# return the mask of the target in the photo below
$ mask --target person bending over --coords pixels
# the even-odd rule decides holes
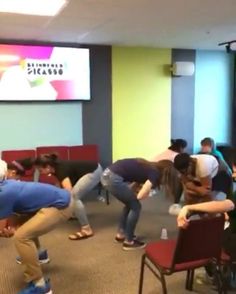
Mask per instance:
[[[165,193],[168,193],[174,201],[174,203],[170,205],[169,210],[169,214],[174,215],[178,215],[179,210],[181,209],[181,205],[179,204],[183,191],[183,187],[178,173],[174,167],[173,164],[175,158],[178,154],[183,153],[187,146],[187,141],[183,139],[171,139],[171,144],[168,148],[168,149],[152,158],[152,161],[156,162],[165,161],[170,161],[170,163],[166,165],[166,169],[164,171],[164,181]]]
[[[11,179],[20,180],[24,177],[27,171],[32,169],[34,164],[34,159],[32,158],[24,158],[26,159],[15,160],[11,162],[7,163],[7,179]],[[41,243],[37,241],[38,257],[40,264],[45,264],[50,262],[50,258],[49,258],[47,250],[41,248]],[[16,261],[18,264],[22,264],[22,260],[18,257],[17,256]],[[9,221],[11,222],[11,218]]]
[[[171,139],[171,145],[163,152],[159,154],[158,154],[151,159],[151,161],[156,162],[160,161],[161,160],[169,160],[173,162],[174,162],[174,158],[180,153],[183,153],[187,146],[187,141],[183,139]]]
[[[122,159],[115,162],[104,171],[102,176],[101,181],[105,189],[106,189],[115,197],[124,204],[124,207],[121,214],[117,233],[115,239],[119,242],[123,242],[123,250],[131,250],[143,248],[147,245],[136,238],[134,233],[139,217],[141,209],[141,205],[140,201],[147,198],[152,188],[155,188],[159,186],[161,178],[158,163],[150,162],[143,159],[135,158],[130,158],[128,159]],[[136,190],[136,186],[142,184],[141,189]]]
[[[25,175],[27,171],[32,169],[34,165],[34,159],[32,158],[26,158],[24,159],[18,159],[7,163],[7,170],[8,168],[7,177],[9,179],[14,179],[19,180]]]
[[[11,226],[7,225],[0,233],[0,237],[12,237],[21,261],[24,266],[24,279],[27,285],[19,294],[51,294],[52,292],[49,281],[44,278],[38,258],[38,251],[39,237],[51,231],[60,222],[66,220],[71,216],[72,208],[71,196],[68,191],[51,185],[41,183],[17,181],[10,179],[6,179],[7,171],[7,164],[1,160],[0,165],[0,219],[11,218]]]
[[[93,231],[89,223],[85,207],[81,200],[85,197],[100,183],[100,179],[103,171],[101,166],[99,163],[91,161],[81,161],[59,160],[56,154],[44,154],[36,158],[35,165],[38,169],[41,174],[53,175],[57,178],[60,183],[61,187],[71,192],[74,199],[74,214],[78,220],[81,227],[78,231],[73,234],[69,235],[69,240],[80,240],[88,238],[93,236]]]
[[[194,155],[190,156],[187,152],[176,156],[174,163],[175,168],[180,172],[181,176],[181,180],[184,186],[185,200],[187,204],[200,202],[212,200],[213,195],[212,191],[225,191],[225,187],[219,187],[218,182],[218,177],[217,177],[219,165],[218,162],[214,156],[204,154]]]

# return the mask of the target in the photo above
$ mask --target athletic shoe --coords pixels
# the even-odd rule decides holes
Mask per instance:
[[[178,216],[179,213],[181,209],[182,208],[180,204],[175,204],[177,203],[173,204],[170,206],[168,211],[170,215],[177,216]]]
[[[105,203],[106,201],[105,197],[103,196],[99,196],[98,195],[97,200]]]
[[[197,284],[204,285],[208,285],[213,284],[213,278],[209,276],[205,270],[206,269],[201,268],[197,270],[195,276],[195,281]]]
[[[132,244],[126,243],[124,241],[123,246],[123,250],[128,251],[130,251],[140,249],[145,248],[146,244],[146,243],[139,241],[135,239],[134,239]]]
[[[39,263],[42,264],[46,264],[50,262],[50,259],[48,255],[47,250],[42,250],[44,251],[39,251],[38,255]],[[18,264],[22,264],[22,261],[20,257],[18,257],[17,256],[16,261]]]
[[[36,286],[33,282],[31,282],[25,287],[27,288],[25,288],[19,292],[17,293],[20,294],[52,294],[52,292],[50,284],[48,280],[44,282],[46,283],[44,287],[40,287]]]

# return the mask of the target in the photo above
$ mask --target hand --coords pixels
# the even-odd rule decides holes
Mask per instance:
[[[185,191],[189,194],[193,195],[196,194],[194,195],[205,196],[209,196],[211,195],[211,191],[210,187],[196,185],[196,184],[192,182],[188,182],[186,183],[185,184]]]
[[[188,224],[189,224],[189,220],[187,218],[188,213],[189,213],[188,207],[186,204],[180,211],[177,218],[177,223],[178,227],[183,228],[187,228]]]
[[[208,187],[202,186],[200,187],[198,187],[198,193],[202,196],[211,196],[211,191]]]
[[[11,237],[14,235],[16,229],[13,227],[7,226],[9,227],[7,227],[0,231],[0,237],[10,238]]]
[[[186,188],[190,190],[192,190],[196,188],[196,185],[191,181],[189,181],[185,183]]]
[[[135,194],[139,194],[138,193],[142,187],[142,184],[141,184],[134,182],[129,185],[129,186],[133,191]]]

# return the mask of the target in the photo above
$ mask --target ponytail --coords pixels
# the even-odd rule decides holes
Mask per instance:
[[[170,145],[168,149],[178,153],[182,152],[183,149],[187,147],[187,141],[183,139],[171,139],[171,147]]]

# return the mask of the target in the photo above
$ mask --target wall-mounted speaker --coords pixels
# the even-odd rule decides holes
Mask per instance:
[[[195,66],[193,62],[186,62],[182,61],[180,62],[175,62],[171,67],[171,71],[173,76],[191,76],[193,75],[195,70]]]

